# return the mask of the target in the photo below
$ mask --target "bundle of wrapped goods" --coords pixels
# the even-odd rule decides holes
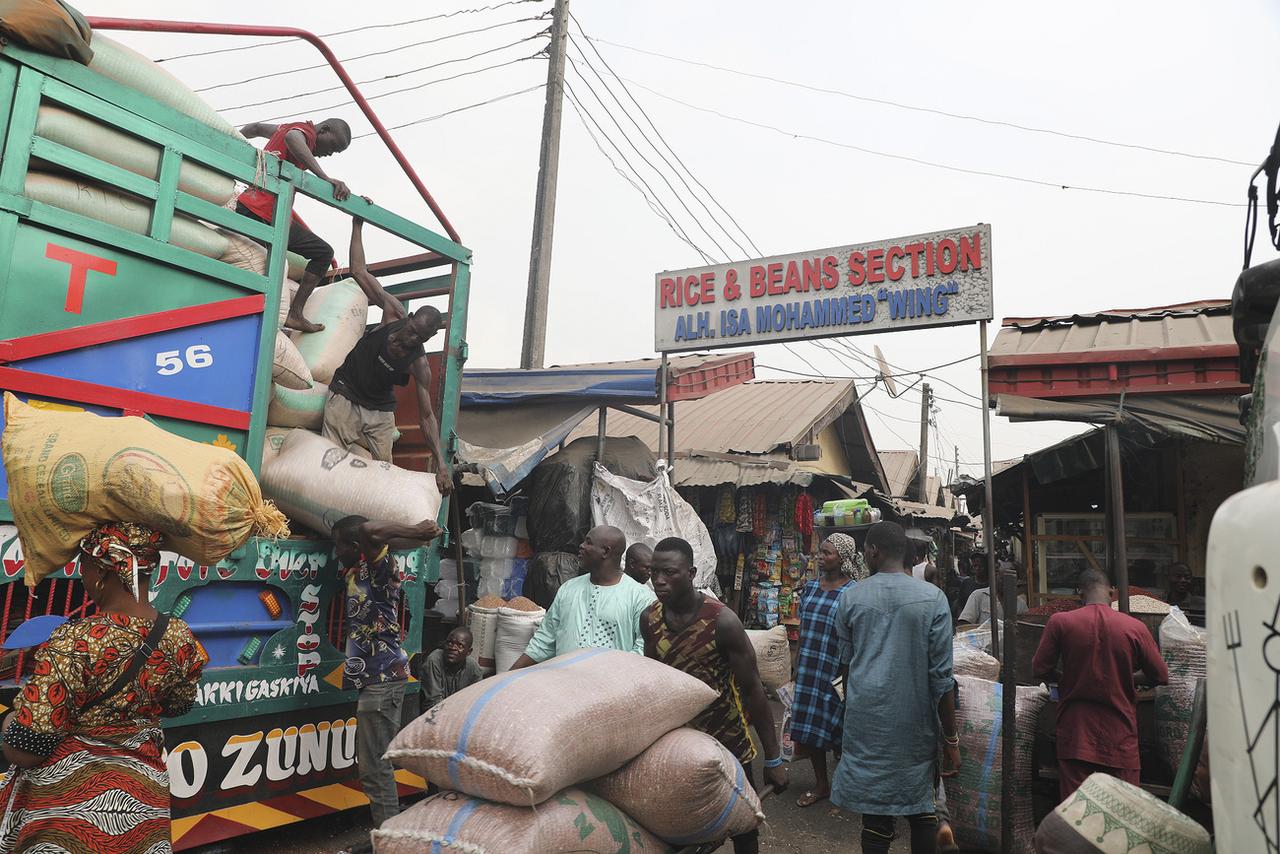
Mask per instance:
[[[666,734],[637,757],[616,771],[584,784],[583,788],[598,795],[630,816],[650,833],[673,845],[692,845],[714,841],[749,832],[759,826],[765,819],[759,799],[747,779],[742,764],[712,736],[690,728],[680,728]]]
[[[439,597],[430,610],[440,614],[444,618],[451,621],[457,618],[459,610],[459,602],[460,592],[457,575],[456,562],[450,559],[442,559],[440,563],[440,579],[435,585],[434,590]]]
[[[1076,791],[1043,819],[1034,836],[1035,850],[1041,854],[1093,854],[1097,852],[1179,852],[1183,854],[1212,854],[1214,848],[1209,833],[1192,819],[1140,788],[1105,773],[1096,773],[1089,776]]]
[[[237,129],[187,86],[148,58],[99,32],[93,34],[93,58],[88,64],[90,69],[187,115],[217,132],[244,140]]]
[[[946,781],[947,801],[956,838],[962,847],[993,851],[1000,850],[1002,821],[1001,807],[1002,729],[1002,684],[967,676],[956,676],[960,696],[957,718],[961,758],[960,774]],[[1037,687],[1017,687],[1016,698],[1013,825],[1015,846],[1008,854],[1029,854],[1035,829],[1032,792],[1033,751],[1039,716],[1049,699],[1048,689]]]
[[[75,557],[79,542],[101,521],[137,522],[166,534],[165,547],[203,565],[215,564],[252,536],[288,537],[287,519],[263,498],[250,467],[230,450],[181,438],[137,417],[103,417],[85,412],[59,412],[35,409],[4,393],[3,461],[8,476],[10,505],[25,555],[26,583],[31,586]]]
[[[152,216],[151,205],[124,193],[74,178],[34,171],[26,175],[23,194],[30,199],[138,234],[148,234]],[[216,231],[185,215],[175,214],[172,221],[169,243],[211,258],[220,258],[227,249],[226,239]]]
[[[1188,740],[1197,680],[1207,677],[1207,632],[1191,624],[1182,610],[1174,606],[1159,627],[1160,649],[1169,671],[1169,683],[1155,689],[1155,713],[1157,737],[1172,770],[1177,770]]]
[[[684,725],[716,698],[716,691],[694,677],[656,661],[632,653],[605,649],[583,649],[472,685],[455,694],[399,732],[384,755],[392,762],[449,788],[492,801],[527,807],[541,804],[558,791],[615,771],[671,730]],[[636,714],[636,698],[661,698],[660,702],[647,703],[643,714]]]
[[[548,854],[552,852],[573,852],[577,854],[618,854],[622,852],[663,852],[668,848],[612,804],[579,789],[569,787],[535,809],[490,802],[451,791],[436,794],[389,819],[371,833],[375,854],[420,854],[437,851],[457,851],[472,854]]]
[[[488,558],[480,560],[480,571],[477,588],[477,595],[500,595],[507,585],[508,580],[514,570],[514,559]]]
[[[986,652],[963,643],[955,642],[953,646],[953,673],[957,676],[968,676],[990,681],[994,681],[998,679],[1000,671],[1000,661]]]
[[[786,627],[781,624],[767,630],[747,630],[747,634],[754,648],[758,670],[764,687],[774,692],[791,680],[791,659]]]
[[[309,389],[290,389],[274,383],[267,415],[267,424],[274,427],[299,428],[317,433],[323,428],[324,410],[329,394],[329,387],[326,383],[315,382]]]
[[[498,610],[506,605],[506,601],[495,595],[482,595],[477,601],[468,607],[468,624],[473,636],[473,649],[478,663],[485,674],[492,674],[495,668],[496,640],[499,621]]]
[[[546,611],[527,598],[516,597],[497,609],[497,624],[494,647],[495,672],[502,673],[509,671],[512,665],[523,653],[533,635],[545,616]]]
[[[93,50],[90,44],[95,36],[88,23],[81,14],[68,3],[57,0],[22,0],[0,4],[0,34],[28,47],[54,56],[68,58],[88,66],[93,57]]]
[[[312,333],[293,333],[293,338],[315,381],[328,384],[336,371],[365,332],[368,316],[368,299],[354,280],[346,279],[315,290],[307,304],[307,315],[310,320],[324,325],[324,330]]]
[[[262,468],[263,489],[290,517],[317,532],[326,533],[341,519],[350,515],[411,525],[426,519],[437,519],[441,498],[434,475],[400,468],[388,462],[367,460],[313,433],[299,429],[286,437],[278,454]]]

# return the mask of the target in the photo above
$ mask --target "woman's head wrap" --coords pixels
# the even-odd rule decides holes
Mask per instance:
[[[857,547],[856,540],[851,536],[841,533],[834,533],[827,537],[827,541],[833,546],[841,558],[841,573],[858,581],[862,581],[869,575],[864,561]]]
[[[118,576],[126,588],[132,591],[135,598],[139,596],[138,576],[143,573],[148,573],[158,565],[163,536],[160,532],[138,523],[118,522],[103,522],[79,543],[82,553],[96,559]]]

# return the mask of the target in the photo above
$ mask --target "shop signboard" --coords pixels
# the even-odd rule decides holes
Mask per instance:
[[[660,273],[655,276],[655,349],[659,352],[702,350],[953,325],[990,320],[993,316],[990,224],[979,224],[969,227],[785,255]]]

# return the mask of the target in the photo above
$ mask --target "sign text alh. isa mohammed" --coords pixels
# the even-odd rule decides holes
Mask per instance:
[[[961,324],[992,319],[991,226],[980,224],[971,227],[807,252],[662,273],[655,276],[656,296],[655,348],[659,352],[720,348],[805,339]]]

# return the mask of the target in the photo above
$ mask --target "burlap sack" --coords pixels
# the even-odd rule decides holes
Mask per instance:
[[[181,438],[137,417],[104,417],[85,412],[64,412],[33,409],[6,392],[3,459],[9,482],[9,502],[23,547],[26,585],[31,586],[75,557],[80,540],[102,521],[138,522],[165,533],[165,548],[205,566],[219,562],[251,535],[288,536],[285,516],[264,500],[250,467],[230,450]]]
[[[346,279],[315,290],[306,304],[304,313],[311,321],[324,324],[325,328],[319,332],[309,333],[293,332],[292,336],[315,381],[325,383],[331,382],[333,375],[365,332],[369,305],[367,297],[354,280]]]
[[[1002,706],[1002,686],[998,683],[967,676],[956,676],[960,696],[957,720],[960,741],[961,767],[959,775],[946,781],[947,802],[956,838],[962,847],[993,851],[1000,851],[1002,822],[1001,801],[1003,736],[1001,724]],[[1038,687],[1018,687],[1016,698],[1016,727],[1013,788],[1014,800],[1012,820],[1015,844],[1013,849],[1005,854],[1029,854],[1036,827],[1033,812],[1032,786],[1033,750],[1039,715],[1050,697],[1046,688]]]
[[[791,679],[791,659],[786,627],[779,625],[767,630],[746,630],[755,651],[758,671],[765,689],[775,691]]]
[[[398,734],[385,754],[394,763],[450,788],[489,800],[522,806],[538,805],[561,789],[608,774],[635,757],[664,734],[687,723],[716,697],[715,691],[696,678],[661,663],[631,653],[604,649],[583,649],[473,684],[433,707]]]
[[[637,757],[615,772],[584,784],[583,788],[598,795],[621,809],[647,830],[669,843],[690,846],[748,832],[758,827],[765,817],[758,798],[748,781],[742,766],[715,738],[694,729],[680,728],[665,735]]]
[[[1181,609],[1175,608],[1162,621],[1159,631],[1160,650],[1169,670],[1168,685],[1157,687],[1155,691],[1155,720],[1158,740],[1172,771],[1177,771],[1189,737],[1197,680],[1207,676],[1207,631],[1191,624]]]
[[[508,671],[514,663],[524,652],[530,640],[545,616],[545,610],[540,608],[535,611],[518,610],[504,607],[498,609],[497,624],[494,646],[494,659],[496,672],[501,673]]]
[[[953,672],[955,676],[969,676],[991,681],[998,680],[1000,672],[1000,661],[983,651],[962,643],[953,643]]]
[[[372,835],[375,854],[424,854],[428,852],[461,852],[465,854],[551,854],[556,851],[577,854],[661,854],[670,850],[616,807],[591,794],[571,787],[535,808],[491,803],[450,790],[431,797],[384,822]]]

